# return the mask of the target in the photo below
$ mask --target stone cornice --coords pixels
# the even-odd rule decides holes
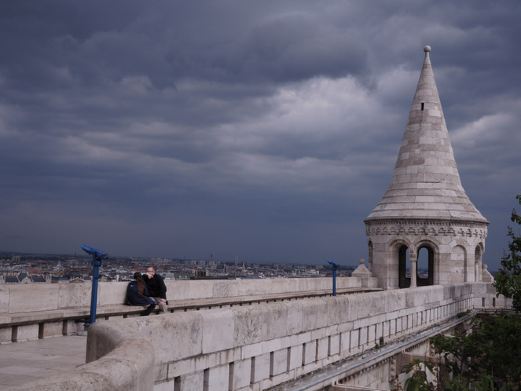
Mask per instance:
[[[468,221],[438,220],[431,219],[383,219],[379,220],[365,220],[367,236],[390,235],[410,235],[443,236],[478,237],[481,239],[485,239],[487,235],[487,223]]]
[[[405,217],[403,218],[387,218],[369,219],[365,219],[364,222],[367,225],[399,224],[414,225],[452,225],[450,226],[458,225],[462,225],[474,227],[480,227],[489,225],[489,221],[480,221],[460,219],[445,219],[423,218],[409,218]]]

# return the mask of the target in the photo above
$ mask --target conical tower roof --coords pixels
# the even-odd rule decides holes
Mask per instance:
[[[397,218],[457,220],[488,222],[471,202],[462,186],[449,137],[435,81],[430,59],[431,47],[427,46],[424,48],[425,56],[423,65],[410,111],[407,125],[397,159],[391,184],[381,200],[365,221]]]

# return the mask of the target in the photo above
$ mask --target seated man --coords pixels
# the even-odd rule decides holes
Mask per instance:
[[[141,273],[137,272],[134,275],[134,281],[129,282],[126,293],[126,298],[125,303],[128,305],[136,305],[147,306],[146,310],[141,315],[146,316],[152,312],[156,305],[156,301],[152,297],[148,297],[148,292],[146,284],[143,279]]]
[[[150,296],[154,298],[156,302],[160,307],[162,311],[167,312],[168,308],[167,306],[168,302],[166,298],[166,293],[167,289],[162,276],[156,273],[156,268],[153,266],[148,266],[146,273],[144,276],[144,280],[147,286],[148,291]]]

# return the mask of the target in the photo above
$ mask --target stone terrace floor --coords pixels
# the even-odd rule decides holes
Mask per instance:
[[[64,373],[84,363],[86,354],[86,336],[65,336],[32,341],[15,343],[0,345],[0,389],[11,386],[17,386],[38,379]]]

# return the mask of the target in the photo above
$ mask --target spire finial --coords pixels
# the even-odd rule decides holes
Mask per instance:
[[[427,45],[423,47],[425,48],[423,49],[425,53],[427,53],[431,52],[431,46]]]

